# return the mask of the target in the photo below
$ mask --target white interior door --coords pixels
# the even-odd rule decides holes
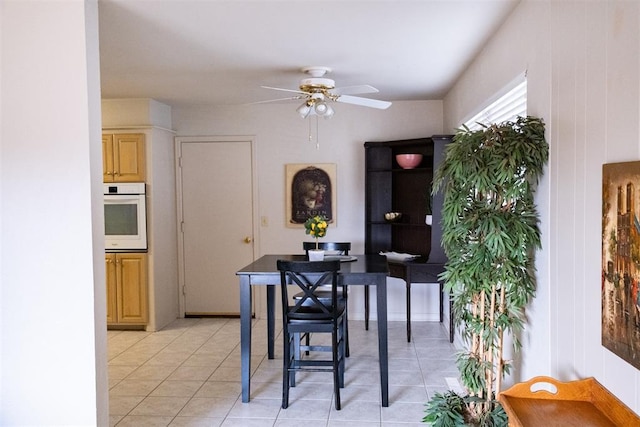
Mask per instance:
[[[209,141],[199,137],[197,141],[179,140],[180,159],[182,215],[182,267],[184,306],[186,315],[239,315],[239,282],[235,272],[253,261],[253,195],[252,172],[252,141]]]

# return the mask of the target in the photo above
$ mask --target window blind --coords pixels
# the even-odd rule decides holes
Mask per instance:
[[[516,116],[521,116],[525,117],[527,113],[527,83],[526,78],[510,90],[483,109],[464,123],[470,130],[476,130],[481,128],[480,123],[487,125],[500,122],[515,120]]]

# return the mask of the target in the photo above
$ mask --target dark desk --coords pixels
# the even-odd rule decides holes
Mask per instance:
[[[443,263],[430,263],[424,258],[416,258],[418,259],[407,261],[389,261],[390,276],[403,279],[406,283],[406,291],[407,341],[411,341],[411,283],[435,283],[439,284],[439,308],[440,322],[444,322],[444,290],[443,282],[439,280],[438,275],[443,272],[445,268]],[[449,303],[449,339],[452,343],[454,339],[454,330],[451,301]]]
[[[250,402],[251,317],[252,285],[267,285],[267,290],[268,358],[274,359],[275,303],[275,289],[280,283],[280,276],[275,263],[278,259],[291,260],[305,260],[305,255],[265,255],[237,272],[240,283],[241,348],[241,364],[242,402]],[[387,326],[387,297],[386,278],[389,274],[389,268],[385,257],[377,254],[369,255],[355,255],[358,260],[351,262],[342,262],[339,274],[339,281],[350,285],[368,285],[377,287],[377,313],[380,374],[382,405],[386,408],[389,404],[388,393],[388,349]]]

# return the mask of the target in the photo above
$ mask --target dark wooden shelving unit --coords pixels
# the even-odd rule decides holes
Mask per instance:
[[[365,143],[365,189],[365,253],[388,251],[420,255],[416,260],[401,262],[388,262],[391,276],[404,279],[407,284],[407,340],[411,339],[410,306],[410,291],[411,283],[440,283],[440,321],[443,321],[444,294],[438,276],[444,269],[446,257],[440,243],[442,234],[440,226],[440,214],[443,198],[442,193],[431,198],[431,188],[435,169],[443,158],[445,145],[453,138],[448,135],[423,138],[387,141],[371,141]],[[422,161],[415,169],[402,169],[396,161],[396,154],[418,153],[423,155]],[[394,221],[384,220],[387,212],[402,212],[401,219]],[[368,293],[365,287],[365,324],[368,324]],[[432,214],[431,226],[426,223],[426,214]],[[450,339],[453,340],[453,326],[450,319]]]

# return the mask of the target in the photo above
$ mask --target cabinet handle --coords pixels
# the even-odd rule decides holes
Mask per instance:
[[[107,172],[106,175],[113,175],[113,172]]]
[[[120,174],[116,171],[113,172],[114,177],[115,175],[119,175]]]

